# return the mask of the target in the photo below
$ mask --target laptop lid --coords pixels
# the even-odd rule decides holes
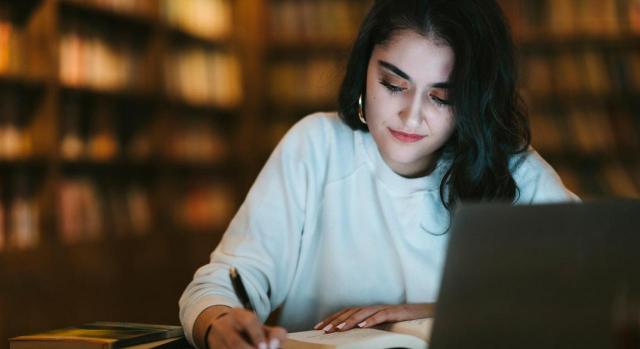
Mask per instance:
[[[640,347],[638,339],[640,318],[640,201],[611,201],[579,204],[557,204],[526,206],[517,206],[497,204],[476,204],[462,207],[454,217],[440,292],[438,298],[430,348],[611,348]]]

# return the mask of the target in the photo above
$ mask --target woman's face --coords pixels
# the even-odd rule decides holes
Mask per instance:
[[[452,109],[447,99],[447,90],[449,77],[454,65],[454,53],[449,46],[420,35],[413,31],[406,30],[395,33],[387,43],[374,47],[368,66],[364,115],[369,129],[386,163],[398,174],[408,177],[427,175],[431,170],[435,160],[434,153],[444,145],[454,131],[454,119]]]

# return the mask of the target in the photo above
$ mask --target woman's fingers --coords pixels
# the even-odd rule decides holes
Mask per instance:
[[[348,308],[336,313],[320,323],[314,329],[322,329],[327,333],[331,333],[337,331],[345,331],[357,327],[363,328],[376,326],[383,323],[417,319],[426,317],[433,316],[433,304],[423,304],[382,305],[352,308]]]
[[[236,314],[232,311],[227,315],[213,322],[211,331],[206,339],[209,348],[229,348],[252,349],[255,348],[247,342],[243,337],[241,332],[238,331],[239,326],[237,323]]]
[[[266,330],[254,313],[243,309],[232,309],[229,313],[213,321],[209,336],[205,339],[211,349],[225,348],[236,349],[270,349],[269,346]],[[280,331],[275,333],[279,335]]]
[[[234,348],[243,349],[254,349],[255,347],[249,344],[241,334],[235,331],[230,331],[224,335],[222,339],[223,348],[236,349]],[[217,346],[210,346],[210,349],[217,349]]]
[[[433,316],[433,304],[404,304],[402,305],[396,305],[384,307],[363,321],[362,326],[358,327],[372,327],[383,323],[404,321],[411,320]]]
[[[351,312],[353,308],[346,308],[342,310],[331,315],[314,326],[314,330],[318,330],[323,329],[321,330],[325,331],[329,329],[327,326],[329,326],[335,318],[336,318],[347,312]]]
[[[316,330],[322,329],[325,333],[332,333],[338,331],[345,331],[356,327],[365,328],[376,326],[383,323],[417,319],[426,317],[433,316],[433,304],[424,303],[424,304],[383,305],[349,308],[347,308],[335,313],[317,324],[314,328]]]
[[[368,319],[375,314],[385,309],[385,306],[375,306],[371,307],[366,307],[358,309],[357,311],[351,314],[348,318],[344,319],[342,323],[338,324],[337,327],[340,331],[345,331],[351,329],[355,327],[361,327],[359,328],[374,326],[369,323]]]
[[[401,307],[390,307],[388,308],[380,309],[380,310],[372,314],[361,322],[359,327],[372,327],[383,323],[401,321],[407,319],[409,315],[406,310]]]
[[[255,313],[246,310],[242,310],[238,312],[237,322],[236,320],[237,328],[240,333],[244,333],[249,341],[251,343],[258,349],[266,349],[268,348],[262,324],[259,320]]]
[[[370,311],[375,311],[374,309],[379,308],[376,306],[369,307],[364,307],[352,308],[348,311],[343,313],[339,316],[333,319],[329,325],[327,325],[331,327],[324,332],[329,333],[339,331],[346,330],[347,320],[353,317],[354,314],[362,310],[368,309]]]
[[[264,329],[267,337],[268,349],[278,349],[286,341],[287,337],[287,332],[284,328],[280,327],[273,327],[265,326]]]

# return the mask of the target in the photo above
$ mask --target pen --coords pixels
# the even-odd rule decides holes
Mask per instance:
[[[235,267],[231,267],[229,270],[229,274],[232,285],[236,294],[241,302],[243,306],[246,310],[255,311],[255,309],[252,304],[249,298],[243,283],[240,275]]]

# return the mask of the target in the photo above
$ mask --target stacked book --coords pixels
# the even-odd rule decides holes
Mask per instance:
[[[96,322],[35,334],[10,338],[10,349],[34,349],[38,348],[57,349],[113,349],[117,348],[138,349],[161,348],[165,349],[174,348],[189,348],[188,344],[184,338],[182,328],[178,326],[111,322]]]

